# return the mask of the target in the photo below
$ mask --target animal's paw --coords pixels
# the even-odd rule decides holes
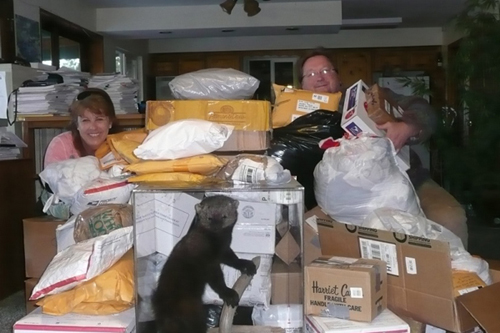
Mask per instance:
[[[235,307],[238,305],[239,301],[239,296],[237,292],[233,289],[229,288],[227,288],[223,295],[220,295],[224,302],[230,306]]]
[[[255,275],[257,270],[255,264],[250,260],[240,259],[240,270],[242,274],[246,274],[251,276]]]

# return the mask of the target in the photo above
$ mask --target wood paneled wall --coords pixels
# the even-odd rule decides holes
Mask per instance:
[[[344,86],[348,86],[360,79],[371,85],[374,72],[379,72],[387,76],[396,75],[402,71],[423,71],[431,78],[431,88],[433,92],[432,105],[443,105],[445,97],[445,76],[444,69],[437,64],[438,55],[441,51],[441,46],[428,46],[422,47],[374,48],[348,49],[329,49],[334,66],[338,69]],[[153,80],[155,76],[173,76],[201,69],[218,67],[223,68],[232,68],[243,70],[244,60],[247,57],[299,57],[311,50],[277,50],[273,51],[265,50],[261,51],[211,52],[189,53],[159,53],[150,55],[149,77]],[[154,98],[154,92],[148,92],[148,98]]]

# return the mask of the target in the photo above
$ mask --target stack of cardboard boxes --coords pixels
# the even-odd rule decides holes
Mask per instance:
[[[381,230],[338,223],[317,207],[306,213],[306,221],[311,218],[317,222],[322,253],[323,255],[370,259],[383,259],[387,266],[387,307],[394,312],[422,323],[428,324],[451,332],[477,332],[477,327],[481,327],[486,332],[500,332],[500,322],[497,317],[500,305],[500,271],[493,268],[489,270],[494,284],[457,297],[454,293],[451,264],[450,247],[447,242],[439,241]]]

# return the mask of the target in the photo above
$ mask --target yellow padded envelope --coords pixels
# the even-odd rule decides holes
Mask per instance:
[[[55,295],[51,295],[44,298],[37,302],[37,305],[41,306],[44,314],[55,315],[63,315],[70,312],[93,315],[105,315],[118,313],[130,308],[134,305],[134,274],[133,249],[131,249],[118,261],[110,268],[100,275],[79,285],[72,289]]]
[[[173,121],[187,119],[200,119],[235,126],[235,130],[258,131],[269,131],[271,128],[271,107],[270,102],[257,100],[171,100],[167,101],[147,101],[146,110],[146,129],[150,131]]]
[[[190,157],[172,160],[144,160],[137,163],[133,163],[125,167],[124,170],[139,175],[151,173],[166,172],[188,172],[205,175],[209,175],[218,171],[221,167],[225,165],[226,161],[225,159],[212,154],[204,154]]]

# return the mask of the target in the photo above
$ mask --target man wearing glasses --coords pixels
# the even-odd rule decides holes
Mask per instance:
[[[467,247],[467,240],[468,236],[465,212],[459,203],[447,192],[432,180],[428,171],[423,167],[416,153],[411,153],[411,168],[407,171],[419,197],[422,208],[427,217],[449,229],[462,239],[463,244]],[[404,96],[394,93],[391,89],[383,88],[388,97],[395,101],[404,111],[401,119],[397,122],[389,122],[376,127],[386,131],[386,135],[393,143],[397,151],[405,145],[419,143],[428,139],[436,129],[437,119],[435,112],[425,99],[415,96]],[[302,89],[320,93],[335,93],[342,90],[341,80],[337,70],[330,61],[328,53],[324,48],[317,48],[299,59],[297,63],[297,69]],[[343,110],[340,104],[338,110]]]

